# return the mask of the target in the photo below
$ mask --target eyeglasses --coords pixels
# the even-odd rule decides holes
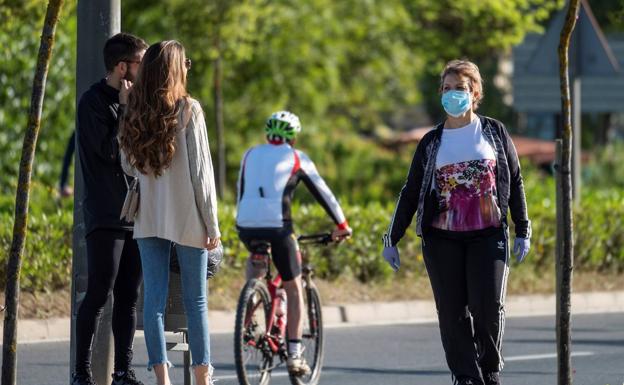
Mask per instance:
[[[192,62],[190,58],[186,58],[184,62],[185,66],[187,70],[190,70],[192,65]]]

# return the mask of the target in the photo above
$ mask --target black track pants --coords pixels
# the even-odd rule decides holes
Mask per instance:
[[[426,266],[434,294],[438,314],[440,331],[448,365],[453,375],[457,380],[466,377],[482,381],[482,374],[501,371],[503,364],[501,347],[505,318],[504,304],[508,272],[508,242],[506,229],[501,228],[492,228],[483,230],[463,233],[431,230],[424,235],[423,252]]]
[[[88,284],[86,295],[78,311],[76,323],[76,363],[75,372],[81,374],[90,374],[91,364],[91,349],[95,329],[109,294],[113,293],[113,308],[112,327],[115,344],[115,371],[125,371],[129,368],[132,358],[132,347],[136,326],[136,306],[140,284],[142,280],[140,256],[136,241],[132,237],[132,232],[126,231],[104,230],[97,230],[92,232],[87,236]]]

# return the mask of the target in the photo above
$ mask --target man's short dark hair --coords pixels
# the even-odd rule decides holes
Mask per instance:
[[[125,60],[132,61],[136,60],[140,51],[146,50],[148,46],[144,40],[131,34],[125,33],[118,33],[107,40],[104,47],[103,52],[105,67],[108,72],[112,72],[115,66],[120,62]]]

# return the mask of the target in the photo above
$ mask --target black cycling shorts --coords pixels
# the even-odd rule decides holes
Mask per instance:
[[[271,247],[271,254],[274,263],[283,280],[289,282],[301,274],[301,259],[299,254],[299,250],[296,238],[292,230],[285,228],[274,229],[266,228],[242,228],[238,228],[239,237],[251,253],[258,252],[254,241],[265,241],[269,243]]]

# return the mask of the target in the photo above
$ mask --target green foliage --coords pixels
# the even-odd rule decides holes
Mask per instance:
[[[600,186],[604,188],[616,188],[620,189],[624,188],[624,167],[621,166],[624,164],[624,144],[616,141],[604,147],[596,149],[591,153],[589,162],[583,166],[582,170],[584,183],[591,186]]]
[[[439,75],[446,63],[451,59],[466,58],[476,63],[480,68],[484,83],[485,98],[479,112],[503,120],[510,117],[510,109],[502,104],[493,81],[497,71],[498,60],[514,45],[521,43],[527,33],[544,31],[543,25],[553,13],[564,5],[564,1],[520,0],[445,0],[432,2],[427,0],[407,1],[413,21],[422,27],[417,34],[412,35],[413,44],[423,49],[426,62],[426,74],[419,79],[428,112],[435,122],[441,120],[444,116],[439,99]]]
[[[55,189],[33,181],[31,192],[31,201],[25,250],[22,258],[23,264],[21,272],[21,287],[28,291],[46,291],[63,288],[69,285],[71,278],[73,206],[70,201],[58,201],[49,198],[55,195]],[[0,196],[0,284],[3,288],[6,283],[6,263],[12,239],[15,196],[5,194]]]
[[[300,115],[307,135],[299,143],[328,173],[328,182],[336,187],[338,195],[352,199],[353,187],[362,191],[354,194],[365,199],[389,198],[387,191],[395,191],[405,156],[399,155],[395,167],[387,168],[393,156],[356,137],[386,123],[384,118],[426,99],[435,99],[430,105],[438,106],[436,87],[419,89],[425,78],[437,83],[436,75],[445,59],[457,56],[483,57],[507,49],[527,32],[536,30],[557,2],[541,0],[468,1],[443,2],[388,0],[350,1],[309,0],[305,1],[226,0],[123,0],[123,29],[144,37],[150,42],[174,38],[183,42],[194,64],[189,76],[189,89],[202,103],[207,115],[210,137],[214,138],[212,96],[212,62],[219,54],[223,59],[228,182],[231,197],[241,156],[245,149],[262,140],[263,121],[273,110],[287,108]],[[0,190],[4,193],[13,192],[34,69],[40,23],[45,8],[42,0],[13,1],[0,0],[0,48]],[[74,125],[75,107],[76,5],[70,1],[64,9],[57,33],[57,42],[49,75],[41,132],[35,163],[34,179],[53,186],[57,181],[64,149]],[[392,175],[380,179],[391,181],[389,185],[375,184],[372,192],[363,192],[363,185],[371,185],[365,175],[377,178],[376,171],[390,169]],[[332,167],[347,165],[334,180]],[[345,144],[334,143],[338,131]],[[328,145],[333,151],[324,153]]]
[[[593,13],[602,30],[606,33],[620,33],[624,32],[624,0],[592,0],[590,3]]]
[[[392,151],[377,146],[373,143],[354,134],[313,127],[309,127],[299,141],[301,145],[297,147],[314,156],[313,160],[316,164],[319,171],[333,190],[339,192],[343,202],[363,204],[375,201],[394,201],[404,182],[415,149],[415,145]],[[306,198],[306,203],[311,200]]]
[[[11,193],[15,191],[18,166],[27,119],[37,54],[40,40],[40,31],[44,16],[46,1],[10,1],[0,6],[0,128],[0,194]],[[75,97],[76,8],[74,3],[68,2],[63,9],[57,30],[55,45],[48,77],[38,147],[33,170],[33,180],[37,180],[49,185],[56,185],[66,144],[74,127]]]
[[[493,52],[503,51],[521,42],[527,32],[539,32],[543,30],[541,23],[549,17],[551,12],[562,7],[564,3],[562,0],[553,1],[531,0],[447,0],[433,2],[426,0],[406,1],[412,21],[421,27],[418,34],[411,36],[415,43],[431,53],[427,57],[438,71],[449,59],[467,57],[478,59],[491,56]]]
[[[314,245],[301,246],[315,268],[317,275],[325,279],[335,279],[346,276],[352,277],[364,282],[389,278],[392,271],[386,266],[381,254],[381,236],[387,227],[389,214],[393,208],[390,204],[371,203],[365,206],[345,206],[345,212],[354,231],[355,237],[339,245],[330,245],[326,247]],[[228,205],[220,208],[220,217],[223,239],[228,257],[226,261],[228,267],[242,270],[248,254],[244,246],[238,239],[234,224],[234,218],[235,210],[233,206]],[[334,225],[322,208],[318,205],[306,205],[293,205],[294,220],[297,234],[314,234],[332,231]],[[412,251],[416,251],[415,234],[412,233],[406,235],[406,247]]]
[[[239,0],[235,1],[173,0],[164,2],[128,0],[123,2],[124,29],[154,41],[173,37],[183,42],[194,64],[189,76],[189,87],[194,96],[201,100],[208,117],[209,136],[213,137],[212,62],[218,56],[223,57],[224,75],[223,83],[227,153],[228,185],[233,188],[241,155],[245,149],[261,140],[263,121],[274,110],[288,108],[301,116],[304,130],[314,129],[313,143],[301,141],[301,148],[323,148],[324,135],[333,136],[335,132],[370,133],[376,126],[385,125],[384,116],[392,116],[393,112],[419,103],[424,97],[433,116],[438,111],[437,76],[443,64],[450,58],[466,56],[493,66],[498,55],[520,41],[527,32],[540,30],[540,24],[563,1],[519,0],[403,1],[399,0],[341,1],[318,0],[296,1]],[[371,147],[365,154],[368,164],[386,164],[386,155]],[[355,163],[360,159],[349,154],[331,160],[342,163]],[[500,110],[502,104],[494,100],[484,113]],[[338,188],[339,195],[349,196],[351,191]],[[312,159],[322,158],[324,154],[311,151]],[[506,118],[505,113],[494,113],[500,119]],[[371,198],[385,195],[369,194]],[[360,142],[356,146],[364,146],[366,142]]]
[[[622,231],[624,218],[624,194],[622,189],[613,189],[611,190],[591,190],[584,194],[584,202],[576,213],[577,223],[574,224],[578,229],[575,234],[575,261],[582,269],[589,267],[602,271],[608,270],[620,273],[624,270],[622,262],[624,258],[624,235]],[[594,215],[596,211],[595,207],[599,207],[599,215]]]
[[[211,0],[123,0],[123,30],[145,37],[150,42],[175,38],[184,43],[194,64],[189,74],[189,89],[205,108],[211,143],[215,145],[212,102],[213,60],[220,55],[223,61],[228,180],[231,198],[241,156],[248,147],[263,141],[263,120],[274,110],[288,108],[301,116],[304,130],[296,146],[309,154],[329,184],[342,201],[356,236],[349,243],[327,248],[309,248],[319,274],[329,280],[348,275],[364,282],[393,276],[380,257],[380,240],[406,173],[414,148],[392,151],[378,147],[366,137],[376,127],[387,125],[384,118],[425,101],[433,117],[439,108],[437,75],[448,58],[467,57],[481,65],[488,83],[492,80],[497,58],[530,31],[538,31],[551,12],[561,7],[564,1],[530,0],[366,0],[305,0]],[[35,163],[33,192],[22,282],[26,290],[39,290],[65,286],[70,280],[72,218],[70,205],[53,199],[65,144],[75,124],[76,2],[68,2],[63,12],[48,80],[40,138]],[[41,0],[0,0],[0,257],[0,261],[5,261],[11,238],[17,169],[26,119],[45,2]],[[624,263],[622,235],[617,233],[622,212],[622,177],[617,156],[621,149],[598,157],[601,166],[587,168],[588,187],[576,218],[579,267],[590,269],[623,269]],[[538,269],[554,264],[554,183],[529,169],[525,175],[530,212],[535,225],[532,255],[525,267]],[[246,254],[234,231],[234,207],[226,202],[219,207],[229,267],[239,273]],[[305,193],[300,197],[303,204],[294,208],[297,224],[306,224],[301,233],[329,230],[332,225],[323,212]],[[402,242],[403,268],[400,273],[424,271],[419,242],[411,228]],[[493,85],[486,83],[486,99],[481,112],[505,119]],[[602,193],[592,188],[603,181],[615,189]]]
[[[71,278],[71,244],[72,226],[71,203],[49,199],[54,190],[35,183],[22,275],[22,288],[29,291],[51,290],[69,285]],[[305,246],[319,277],[330,280],[348,277],[364,282],[389,280],[394,275],[381,256],[381,237],[387,226],[395,203],[393,198],[376,202],[353,204],[342,202],[345,213],[354,232],[354,238],[344,243],[327,247]],[[584,189],[583,201],[575,211],[575,266],[577,270],[620,273],[624,270],[624,234],[621,230],[624,226],[624,192],[621,188],[595,189],[591,185]],[[530,217],[533,223],[532,249],[528,258],[520,267],[518,273],[526,272],[533,275],[553,269],[555,262],[556,233],[554,179],[526,166],[523,172]],[[238,239],[235,227],[235,208],[232,204],[221,202],[219,208],[220,225],[227,256],[223,274],[234,276],[243,274],[245,260],[248,254],[243,245]],[[333,224],[319,204],[294,204],[293,211],[297,234],[307,234],[331,231]],[[402,267],[398,274],[405,276],[425,275],[420,243],[411,225],[399,245],[402,257]],[[0,277],[4,278],[5,262],[11,240],[13,197],[0,195]]]

